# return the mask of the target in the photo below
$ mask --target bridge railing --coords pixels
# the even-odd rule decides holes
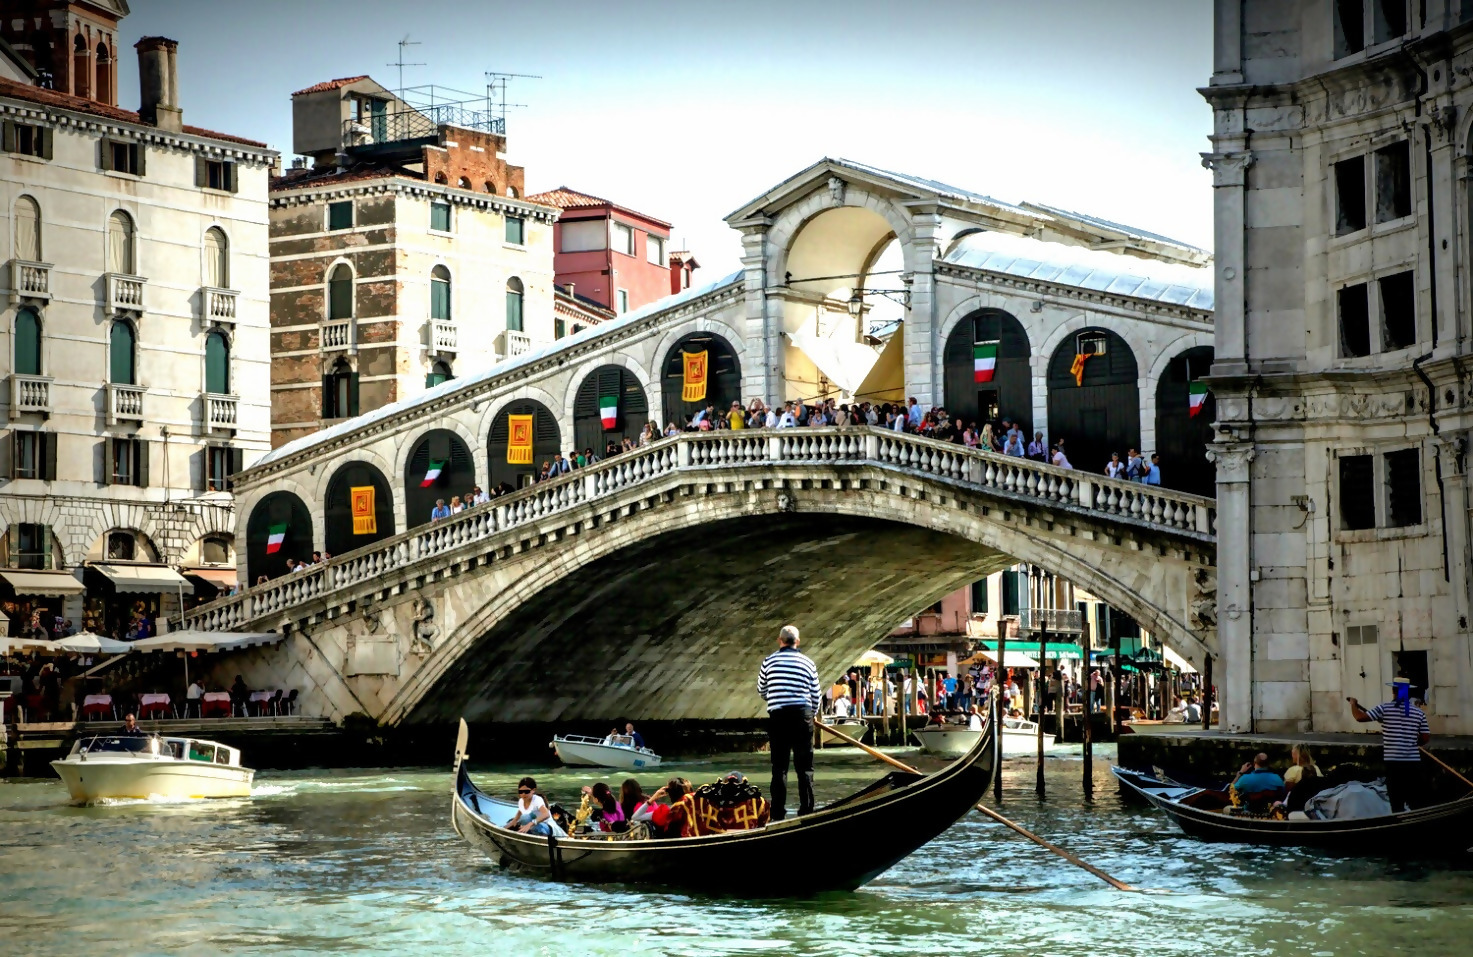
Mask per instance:
[[[1215,500],[1052,466],[880,428],[806,428],[688,433],[644,446],[553,480],[528,487],[434,523],[422,525],[320,564],[195,608],[182,616],[179,627],[211,631],[242,629],[255,620],[359,584],[383,578],[390,571],[457,551],[464,546],[676,471],[785,464],[877,464],[935,476],[949,482],[990,489],[1006,497],[1048,501],[1164,528],[1209,536],[1215,533]]]

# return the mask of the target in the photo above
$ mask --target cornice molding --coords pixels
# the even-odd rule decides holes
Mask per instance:
[[[454,205],[518,216],[550,224],[558,220],[561,210],[499,195],[472,192],[440,184],[427,183],[386,175],[382,177],[335,184],[330,183],[284,184],[272,188],[268,202],[270,208],[286,208],[332,199],[388,193],[427,198],[444,198]]]
[[[951,263],[937,262],[934,272],[939,276],[968,277],[1014,293],[1030,294],[1098,305],[1128,312],[1135,316],[1163,316],[1213,326],[1213,311],[1192,308],[1146,299],[1099,292],[1078,287]]]
[[[39,123],[51,128],[112,137],[119,137],[138,142],[171,148],[212,157],[224,157],[270,166],[279,155],[277,151],[225,140],[185,133],[170,133],[142,123],[135,124],[116,119],[89,115],[6,97],[0,97],[0,116],[11,117],[30,123]]]

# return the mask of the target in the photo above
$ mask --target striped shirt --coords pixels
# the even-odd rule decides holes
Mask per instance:
[[[758,693],[765,699],[769,712],[786,707],[804,707],[818,711],[821,694],[818,672],[812,660],[792,646],[785,646],[770,654],[762,662],[757,685]]]
[[[1419,747],[1421,734],[1431,734],[1425,712],[1413,705],[1407,707],[1405,713],[1403,704],[1392,701],[1367,710],[1370,719],[1380,722],[1382,726],[1383,761],[1421,761]]]

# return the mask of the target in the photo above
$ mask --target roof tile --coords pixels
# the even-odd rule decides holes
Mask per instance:
[[[138,113],[107,104],[61,92],[0,78],[0,95],[114,120],[146,126],[152,125],[142,121]],[[190,135],[222,140],[260,148],[267,148],[267,144],[258,141],[193,126],[185,125],[182,132]]]
[[[359,81],[370,79],[369,75],[360,75],[358,76],[339,78],[318,83],[290,94],[294,97],[302,95],[334,90]]]
[[[610,201],[573,190],[565,186],[552,190],[527,196],[529,202],[552,206],[564,209],[605,205],[614,206]]]

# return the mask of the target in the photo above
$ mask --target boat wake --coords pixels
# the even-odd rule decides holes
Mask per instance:
[[[179,797],[157,794],[153,794],[145,798],[100,798],[93,801],[82,803],[76,806],[93,807],[121,807],[145,805],[189,805],[202,803],[208,799],[191,797]]]

